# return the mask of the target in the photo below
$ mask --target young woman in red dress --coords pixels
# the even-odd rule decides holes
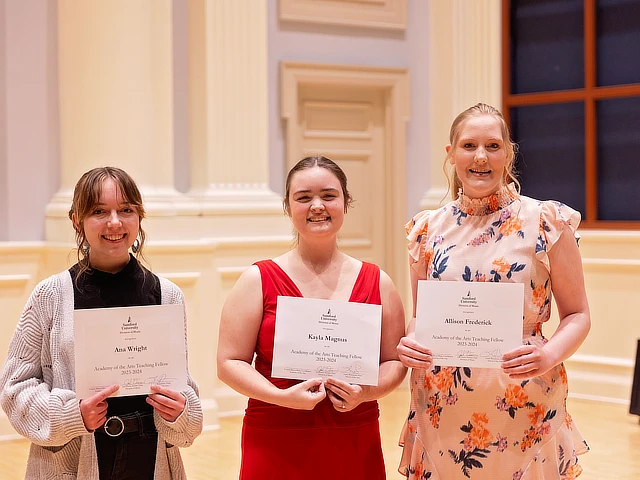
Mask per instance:
[[[337,238],[351,201],[344,172],[331,160],[319,156],[305,158],[292,168],[287,177],[284,207],[297,233],[297,243],[293,249],[274,259],[257,262],[241,276],[223,307],[218,346],[218,374],[220,379],[242,394],[250,397],[243,422],[241,480],[268,479],[325,479],[376,480],[386,478],[378,422],[379,412],[377,400],[397,387],[405,377],[406,369],[399,361],[395,347],[403,335],[405,322],[403,306],[392,280],[375,265],[352,258],[338,250]],[[277,296],[289,296],[347,301],[382,305],[382,329],[380,351],[379,381],[377,386],[360,386],[332,378],[321,378],[299,381],[271,377]]]

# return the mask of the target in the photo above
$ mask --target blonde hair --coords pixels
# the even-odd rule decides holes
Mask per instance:
[[[512,182],[515,183],[517,191],[520,192],[520,184],[516,176],[514,165],[514,161],[517,151],[517,144],[511,140],[509,129],[505,120],[501,112],[494,107],[483,103],[477,103],[477,104],[461,112],[454,120],[451,126],[449,140],[451,147],[444,160],[443,169],[448,181],[448,188],[451,193],[452,200],[457,200],[459,188],[462,188],[462,183],[458,176],[454,166],[449,163],[462,129],[464,125],[469,118],[483,115],[489,115],[497,119],[500,123],[504,145],[507,156],[507,163],[505,166],[502,180],[505,185]]]
[[[73,221],[75,216],[74,228],[77,247],[77,256],[79,268],[78,277],[83,273],[90,270],[88,251],[88,245],[84,228],[84,221],[98,205],[102,191],[103,182],[108,178],[112,179],[121,193],[125,201],[135,208],[138,214],[140,223],[138,236],[139,244],[135,250],[135,258],[143,258],[142,251],[145,243],[146,235],[141,225],[142,220],[145,216],[145,211],[142,200],[142,196],[137,185],[130,175],[123,170],[116,167],[107,166],[95,168],[84,173],[75,185],[73,198],[71,207],[68,213],[69,218]]]

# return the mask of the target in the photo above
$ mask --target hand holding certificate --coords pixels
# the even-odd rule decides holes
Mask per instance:
[[[522,345],[523,311],[523,301],[524,289],[523,284],[511,283],[436,281],[418,281],[418,288],[415,336],[418,342],[431,349],[434,365],[447,366],[463,366],[487,368],[500,368],[503,354]]]
[[[324,378],[332,377],[360,385],[377,385],[379,368],[382,306],[378,305],[295,297],[281,297],[277,298],[277,305],[272,372],[273,377],[304,380],[320,377]]]
[[[76,392],[78,398],[86,398],[113,384],[120,385],[117,396],[149,394],[151,385],[158,385],[180,391],[187,387],[187,375],[184,330],[184,305],[166,305],[75,310],[74,317]]]

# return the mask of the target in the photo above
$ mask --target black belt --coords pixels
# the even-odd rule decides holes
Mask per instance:
[[[95,430],[96,433],[105,434],[111,437],[118,437],[123,434],[138,433],[142,435],[146,433],[153,433],[157,432],[155,425],[153,414],[140,414],[136,413],[117,416],[110,416],[102,426]]]

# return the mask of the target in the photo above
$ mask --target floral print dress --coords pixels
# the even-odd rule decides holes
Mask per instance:
[[[523,381],[512,380],[499,369],[435,366],[430,370],[412,369],[410,382],[411,392],[410,411],[400,439],[403,450],[399,471],[411,480],[495,479],[499,480],[574,479],[582,472],[576,456],[588,451],[588,446],[574,425],[566,409],[567,379],[565,367],[559,364],[544,375]],[[471,199],[461,194],[458,199],[436,210],[419,212],[407,225],[411,266],[423,281],[513,282],[525,284],[523,343],[543,345],[542,324],[550,318],[552,297],[548,253],[566,227],[577,238],[576,229],[580,221],[580,214],[565,205],[552,201],[538,201],[518,194],[512,183],[491,196],[480,199]]]

